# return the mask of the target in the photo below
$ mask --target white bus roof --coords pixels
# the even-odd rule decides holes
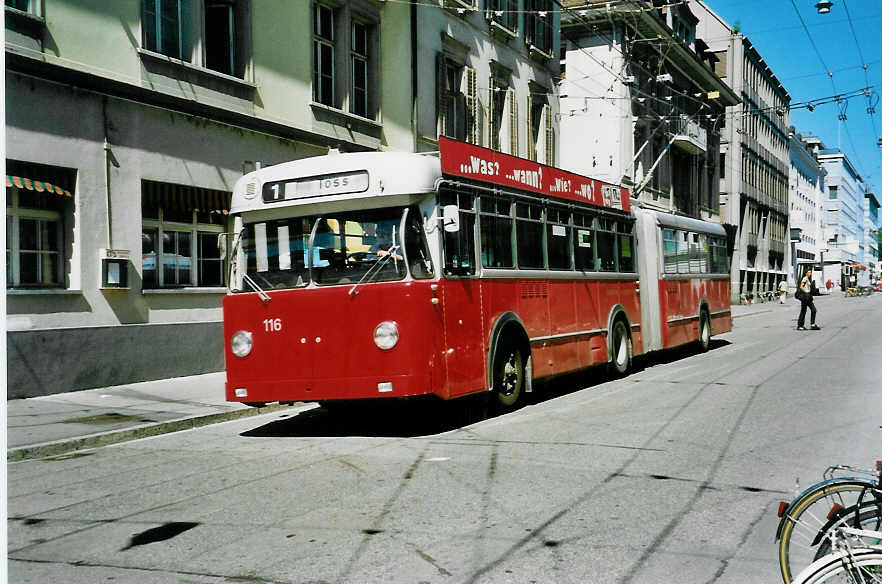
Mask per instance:
[[[234,188],[231,206],[231,214],[258,210],[359,198],[431,192],[435,189],[437,180],[441,178],[440,161],[436,155],[393,152],[339,153],[332,150],[329,154],[301,159],[264,168],[247,174],[238,180]],[[264,201],[264,184],[282,184],[279,190],[284,191],[285,183],[298,183],[290,191],[299,194],[287,195],[283,192],[280,199]],[[326,181],[342,177],[352,177],[350,184],[356,184],[355,189]],[[329,185],[323,193],[321,185]]]

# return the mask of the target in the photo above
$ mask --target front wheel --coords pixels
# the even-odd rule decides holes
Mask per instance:
[[[847,583],[877,583],[882,582],[882,551],[875,549],[862,549],[854,550],[848,549],[825,556],[813,563],[800,573],[794,581],[794,584],[811,584],[840,582]]]
[[[632,342],[625,323],[620,319],[614,323],[611,331],[612,341],[612,358],[611,365],[614,373],[620,376],[626,375],[630,369],[632,357]]]
[[[517,404],[522,394],[526,379],[526,367],[524,354],[514,343],[506,342],[499,346],[494,357],[493,368],[493,385],[497,406],[504,410],[511,409]]]

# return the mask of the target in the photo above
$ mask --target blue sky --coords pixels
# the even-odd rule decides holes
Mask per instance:
[[[882,134],[882,103],[877,103],[882,92],[882,0],[834,0],[830,13],[821,16],[815,7],[817,0],[705,0],[706,4],[731,25],[739,24],[741,33],[748,37],[792,97],[791,122],[800,133],[818,135],[828,148],[841,148],[877,195],[882,191],[882,148],[876,145]],[[795,107],[810,101],[858,92],[870,86],[870,97],[861,94],[838,105],[834,102],[816,106],[812,113],[805,107]],[[871,102],[875,107],[875,115],[871,116],[867,110]],[[840,113],[845,113],[847,120],[839,121]]]

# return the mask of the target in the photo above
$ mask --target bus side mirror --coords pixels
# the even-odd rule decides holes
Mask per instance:
[[[443,223],[444,231],[454,233],[459,231],[460,227],[460,220],[458,207],[455,205],[447,205],[443,207]]]

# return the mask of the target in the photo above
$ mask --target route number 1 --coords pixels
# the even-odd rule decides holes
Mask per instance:
[[[265,319],[263,322],[266,332],[278,332],[282,330],[282,321],[279,317],[274,319]]]

